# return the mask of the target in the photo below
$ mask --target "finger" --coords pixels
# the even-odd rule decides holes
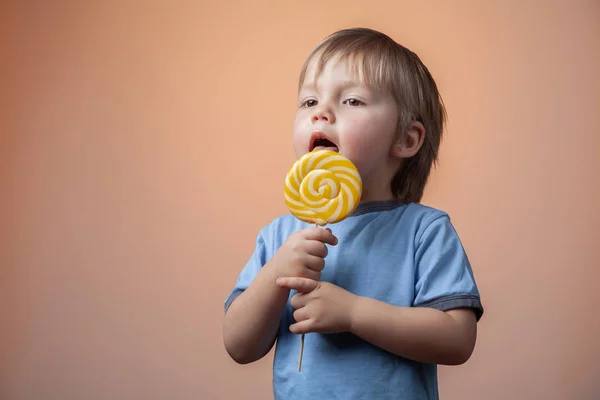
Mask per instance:
[[[304,265],[310,269],[319,272],[323,270],[325,266],[325,261],[323,258],[315,256],[309,254],[304,257]]]
[[[313,327],[314,323],[312,319],[307,319],[296,323],[292,324],[289,326],[289,330],[293,333],[298,334],[309,333],[313,331]]]
[[[296,277],[286,277],[277,279],[277,284],[278,286],[290,289],[295,290],[301,293],[308,293],[314,290],[319,286],[319,282],[311,279]]]
[[[307,252],[312,255],[324,258],[327,256],[328,252],[327,246],[322,242],[317,240],[310,240],[306,242],[307,250]]]
[[[309,315],[308,314],[304,308],[301,308],[293,312],[293,317],[296,322],[300,322],[309,319]]]
[[[315,270],[308,268],[302,267],[294,276],[305,278],[317,281],[319,280],[321,276],[321,272],[317,270]]]
[[[290,302],[291,306],[295,309],[300,309],[304,307],[307,304],[308,300],[307,295],[302,293],[298,293],[293,296],[290,300]]]
[[[337,245],[338,240],[333,234],[329,228],[324,229],[322,228],[313,227],[306,229],[305,239],[310,240],[317,240],[324,243],[332,245]]]

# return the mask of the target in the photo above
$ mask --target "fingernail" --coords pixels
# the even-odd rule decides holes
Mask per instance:
[[[281,286],[283,283],[283,279],[279,278],[276,280],[276,284],[279,286]]]

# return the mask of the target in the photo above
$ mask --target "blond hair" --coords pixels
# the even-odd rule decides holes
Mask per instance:
[[[398,109],[397,130],[403,136],[415,121],[421,122],[425,128],[424,143],[416,155],[404,161],[403,165],[392,179],[391,190],[397,200],[405,202],[420,202],[432,167],[438,160],[438,153],[446,117],[446,111],[435,81],[428,70],[416,54],[399,44],[383,33],[368,28],[353,28],[336,32],[326,38],[314,48],[307,58],[302,68],[299,81],[299,87],[303,85],[308,67],[314,63],[316,76],[321,73],[329,61],[346,62],[351,71],[364,83],[391,96]]]

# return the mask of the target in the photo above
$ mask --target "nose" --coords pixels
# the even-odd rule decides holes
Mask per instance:
[[[329,123],[331,124],[335,122],[335,118],[334,114],[330,109],[329,107],[319,105],[319,106],[315,107],[314,113],[313,114],[311,120],[313,124],[320,121]]]

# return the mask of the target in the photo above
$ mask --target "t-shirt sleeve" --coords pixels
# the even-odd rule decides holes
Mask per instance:
[[[417,240],[415,260],[416,266],[416,281],[414,306],[421,307],[430,307],[444,311],[459,308],[469,308],[474,310],[478,321],[483,315],[483,307],[470,263],[462,244],[448,216],[444,215],[433,220],[423,231]]]
[[[266,250],[264,238],[260,232],[256,240],[255,248],[250,258],[238,276],[235,286],[227,297],[224,306],[226,312],[235,299],[247,288],[266,262]]]

